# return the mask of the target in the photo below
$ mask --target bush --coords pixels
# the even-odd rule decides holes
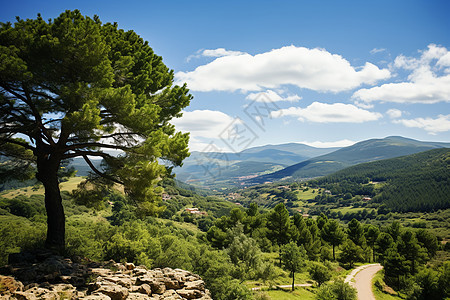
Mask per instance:
[[[331,284],[324,284],[318,289],[318,293],[316,295],[316,299],[321,300],[357,300],[357,295],[356,290],[347,283],[340,279],[339,279]]]

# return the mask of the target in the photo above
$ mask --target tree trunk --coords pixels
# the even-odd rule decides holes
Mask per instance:
[[[281,250],[281,246],[279,246],[279,267],[282,268],[282,259]]]
[[[60,252],[64,250],[65,246],[65,219],[64,210],[62,204],[62,199],[60,193],[59,183],[57,173],[59,168],[60,160],[56,157],[52,157],[49,155],[45,155],[37,158],[37,164],[38,172],[36,178],[43,183],[45,190],[45,204],[47,215],[47,236],[45,244],[47,248]]]
[[[335,256],[335,246],[333,243],[332,247],[333,251],[333,260],[336,261]]]
[[[295,287],[294,280],[295,282],[295,272],[292,272],[292,291],[294,291]]]

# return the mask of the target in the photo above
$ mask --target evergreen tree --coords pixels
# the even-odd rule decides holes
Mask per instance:
[[[349,239],[351,240],[357,245],[361,247],[365,244],[366,240],[365,241],[364,231],[363,227],[359,221],[355,219],[352,219],[348,224],[347,234]]]
[[[123,184],[129,197],[135,200],[143,214],[158,212],[157,203],[160,198],[161,188],[156,186],[160,179],[170,174],[171,167],[158,164],[161,158],[174,166],[180,165],[187,154],[188,134],[175,133],[175,127],[168,122],[173,118],[181,116],[181,110],[189,104],[191,98],[186,87],[173,86],[173,71],[168,69],[145,41],[132,31],[119,30],[116,24],[102,24],[96,15],[93,19],[83,16],[78,10],[65,12],[52,21],[45,22],[39,14],[37,19],[17,20],[16,24],[4,23],[0,24],[0,154],[22,161],[24,165],[35,164],[37,169],[36,177],[45,186],[45,205],[47,212],[47,232],[46,245],[52,248],[63,249],[65,244],[65,217],[59,188],[58,171],[63,160],[81,156],[95,173],[107,181]],[[109,167],[100,171],[93,164],[90,157],[103,158]],[[123,151],[123,156],[111,156],[105,149]],[[17,138],[26,135],[27,141]]]
[[[331,244],[333,249],[333,259],[336,260],[335,253],[335,247],[339,245],[343,242],[345,238],[345,234],[338,221],[336,220],[329,220],[323,227],[321,232],[322,234],[322,238],[327,242]]]
[[[290,236],[289,235],[291,224],[289,213],[283,203],[278,203],[275,207],[269,214],[267,218],[267,226],[269,230],[269,238],[274,242],[280,247],[280,266],[281,264],[281,246],[285,244],[289,241]]]
[[[375,262],[375,246],[377,239],[380,234],[380,230],[376,226],[372,225],[369,225],[366,232],[365,233],[365,237],[368,243],[372,250],[373,262]]]
[[[394,240],[391,235],[385,232],[381,232],[377,238],[375,246],[376,250],[377,253],[381,262],[383,262],[387,254],[387,250],[391,248],[394,244]]]
[[[405,257],[400,254],[397,249],[395,243],[391,248],[387,249],[383,263],[384,268],[385,272],[385,279],[388,284],[396,288],[397,290],[401,288],[401,277],[407,275],[409,271],[409,267],[404,263]]]
[[[411,274],[415,274],[417,270],[417,265],[426,261],[428,257],[425,249],[420,246],[414,233],[410,230],[406,230],[401,233],[397,246],[399,253],[404,256],[407,261],[403,262],[409,265],[409,269]]]
[[[351,239],[347,239],[343,244],[341,248],[342,252],[340,256],[340,261],[346,264],[348,263],[350,268],[353,268],[355,262],[360,261],[364,259],[363,251],[361,247],[355,244]]]

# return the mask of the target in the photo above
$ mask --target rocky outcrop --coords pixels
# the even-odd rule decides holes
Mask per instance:
[[[136,266],[130,263],[122,264],[111,261],[105,263],[83,262],[77,262],[57,256],[50,256],[41,261],[35,260],[30,262],[29,259],[14,263],[1,269],[0,273],[5,275],[0,275],[0,299],[18,299],[22,300],[47,299],[83,299],[100,300],[149,299],[212,299],[203,281],[199,276],[185,270],[168,268],[148,270],[145,266]]]

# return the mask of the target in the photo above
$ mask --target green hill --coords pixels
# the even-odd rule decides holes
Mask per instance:
[[[373,200],[384,203],[393,210],[402,212],[409,211],[429,211],[450,208],[450,149],[442,148],[423,152],[406,156],[356,165],[317,180],[318,184],[350,182],[356,183],[377,182],[378,190]]]
[[[450,143],[426,142],[419,141],[402,137],[393,136],[382,139],[372,139],[360,142],[348,147],[343,148],[328,154],[313,158],[288,167],[277,172],[253,179],[248,183],[260,183],[270,181],[277,181],[287,177],[294,179],[303,179],[324,176],[357,164],[402,156],[421,152],[433,149],[450,147]]]

